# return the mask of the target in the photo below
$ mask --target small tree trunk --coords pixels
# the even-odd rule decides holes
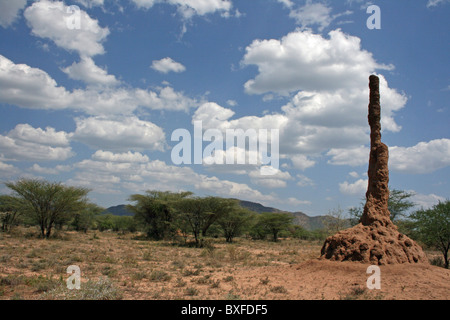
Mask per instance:
[[[52,225],[49,225],[47,229],[47,231],[45,237],[48,239],[50,236],[52,228]]]
[[[446,269],[449,269],[449,263],[448,254],[448,250],[444,252],[444,264]]]
[[[274,242],[277,242],[278,239],[278,235],[277,237],[278,233],[277,231],[273,231],[273,238]]]
[[[45,227],[42,221],[40,226],[41,232],[41,237],[44,238],[45,238]]]

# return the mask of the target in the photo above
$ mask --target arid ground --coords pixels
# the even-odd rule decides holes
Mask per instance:
[[[401,300],[419,299],[430,300],[450,300],[450,270],[427,264],[409,264],[380,266],[381,276],[381,289],[367,289],[366,282],[371,275],[366,273],[368,265],[357,262],[334,262],[318,259],[323,241],[306,241],[295,239],[282,239],[278,242],[260,241],[239,238],[232,244],[228,244],[222,239],[210,239],[208,245],[202,248],[183,246],[163,241],[150,241],[135,234],[122,235],[114,232],[89,231],[85,233],[62,231],[54,239],[44,240],[38,238],[36,229],[17,228],[9,234],[0,233],[0,299],[6,300],[13,299],[63,299],[186,300],[194,299],[199,300],[213,299],[226,300],[297,300],[301,299],[314,300],[326,299]],[[67,279],[71,276],[65,272],[70,265],[78,265],[81,271],[81,290],[67,290]],[[428,258],[439,256],[438,252],[426,251]]]

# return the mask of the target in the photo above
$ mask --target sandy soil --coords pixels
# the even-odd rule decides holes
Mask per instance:
[[[13,235],[0,235],[0,300],[21,299],[49,299],[45,294],[56,288],[53,299],[64,299],[69,297],[66,286],[67,275],[66,270],[69,265],[78,265],[81,269],[82,289],[88,281],[107,277],[120,294],[111,299],[136,300],[344,300],[350,299],[369,300],[450,300],[450,270],[427,264],[401,264],[380,266],[381,289],[368,289],[366,283],[371,274],[367,273],[368,264],[357,262],[337,262],[319,259],[319,254],[322,242],[287,239],[277,242],[237,239],[235,244],[226,244],[223,239],[213,239],[213,250],[173,245],[169,243],[137,240],[135,235],[119,235],[115,233],[87,233],[66,232],[58,239],[44,240],[28,235],[29,229]],[[112,298],[98,289],[98,299]],[[426,252],[429,258],[440,254],[436,252]]]
[[[354,299],[415,300],[446,300],[450,299],[450,271],[439,267],[421,264],[409,264],[380,266],[381,289],[368,289],[366,282],[373,273],[366,273],[368,265],[356,262],[335,262],[326,260],[315,259],[296,265],[264,268],[255,274],[251,272],[239,274],[240,281],[251,283],[255,277],[269,277],[273,286],[283,285],[289,293],[283,299],[306,299],[310,300],[327,299]]]

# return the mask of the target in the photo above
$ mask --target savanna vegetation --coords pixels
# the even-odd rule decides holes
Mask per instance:
[[[331,210],[323,220],[323,228],[312,231],[294,223],[294,218],[290,213],[276,212],[256,213],[240,206],[238,200],[210,196],[199,197],[189,192],[174,192],[150,190],[143,194],[130,195],[128,209],[134,216],[118,216],[107,213],[87,198],[90,190],[41,180],[23,179],[16,182],[5,183],[12,193],[0,196],[0,267],[0,299],[17,299],[28,297],[43,299],[69,299],[178,298],[188,297],[247,298],[253,294],[239,287],[233,277],[233,269],[240,267],[256,268],[260,266],[298,263],[318,256],[324,240],[327,236],[357,223],[363,207],[350,208],[348,214],[339,208]],[[393,189],[390,200],[392,218],[402,231],[433,252],[432,263],[449,268],[448,251],[450,244],[450,201],[442,202],[427,210],[422,209],[409,213],[414,206],[410,199],[412,194]],[[71,291],[66,288],[66,268],[70,265],[79,265],[82,271],[83,291]],[[266,297],[283,293],[282,289],[272,290],[266,279],[261,279],[257,286],[264,286]]]

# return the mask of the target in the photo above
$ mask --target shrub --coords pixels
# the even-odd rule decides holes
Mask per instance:
[[[71,290],[67,289],[66,284],[62,284],[55,288],[43,294],[40,298],[48,300],[119,300],[123,297],[121,293],[107,277],[101,277],[96,281],[90,280],[86,283],[82,283],[80,290]]]

